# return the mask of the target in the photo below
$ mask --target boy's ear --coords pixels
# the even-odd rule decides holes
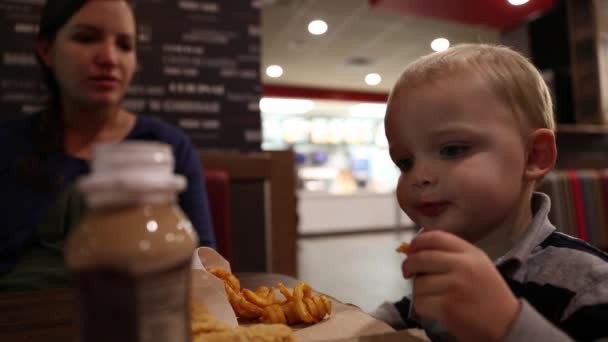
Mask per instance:
[[[524,174],[524,178],[528,180],[538,180],[554,168],[557,157],[557,152],[555,140],[555,134],[551,129],[544,128],[534,130],[529,136],[528,141],[526,166]]]
[[[36,54],[42,63],[46,66],[50,68],[52,65],[52,60],[50,51],[51,47],[51,46],[48,40],[44,39],[38,39],[35,46],[35,50]]]

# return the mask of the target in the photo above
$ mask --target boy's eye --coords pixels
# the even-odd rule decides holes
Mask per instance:
[[[395,163],[400,170],[402,172],[406,172],[411,170],[414,164],[414,162],[413,158],[405,158],[399,160]]]
[[[451,159],[460,157],[464,155],[469,151],[470,147],[471,146],[463,145],[445,145],[447,146],[443,146],[440,150],[439,153],[441,157],[447,159]]]

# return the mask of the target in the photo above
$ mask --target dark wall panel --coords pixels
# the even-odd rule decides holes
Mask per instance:
[[[199,148],[210,150],[228,150],[251,151],[260,149],[261,127],[258,102],[261,94],[260,77],[260,1],[252,0],[132,0],[138,21],[138,59],[140,66],[124,103],[127,108],[137,113],[159,117],[184,129]],[[6,0],[0,2],[0,26],[2,59],[0,66],[0,120],[31,114],[41,108],[44,94],[33,52],[33,43],[36,37],[38,16],[44,0]]]
[[[266,260],[267,241],[265,209],[267,205],[265,202],[265,186],[264,181],[233,181],[231,185],[231,205],[233,229],[233,260],[230,266],[234,272],[263,272],[268,271],[268,266]]]

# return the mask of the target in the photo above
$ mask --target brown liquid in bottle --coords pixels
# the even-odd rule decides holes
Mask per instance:
[[[175,187],[168,181],[171,177],[155,177],[152,170],[148,181],[156,179],[150,183],[134,181],[121,187],[112,184],[105,176],[96,178],[101,182],[92,181],[84,189],[91,198],[92,208],[69,237],[65,249],[66,264],[72,273],[77,294],[81,341],[177,341],[190,341],[189,296],[191,257],[198,242],[197,237],[188,219],[175,203]],[[113,179],[120,182],[138,173],[119,173]]]

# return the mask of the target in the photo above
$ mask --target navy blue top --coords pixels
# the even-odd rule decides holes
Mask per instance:
[[[36,189],[21,180],[18,164],[33,154],[36,148],[35,143],[41,116],[36,114],[22,119],[8,121],[0,124],[0,276],[10,271],[18,263],[21,256],[27,253],[35,237],[36,230],[61,195],[74,183],[76,179],[90,171],[88,161],[72,157],[63,153],[52,153],[42,159],[38,168],[46,175],[59,181],[58,189],[50,191]],[[207,197],[200,160],[189,138],[179,129],[157,119],[137,115],[136,124],[125,140],[148,140],[164,142],[172,146],[175,159],[175,172],[186,177],[188,182],[187,190],[179,195],[179,205],[190,219],[198,234],[201,245],[215,247],[215,243]]]

